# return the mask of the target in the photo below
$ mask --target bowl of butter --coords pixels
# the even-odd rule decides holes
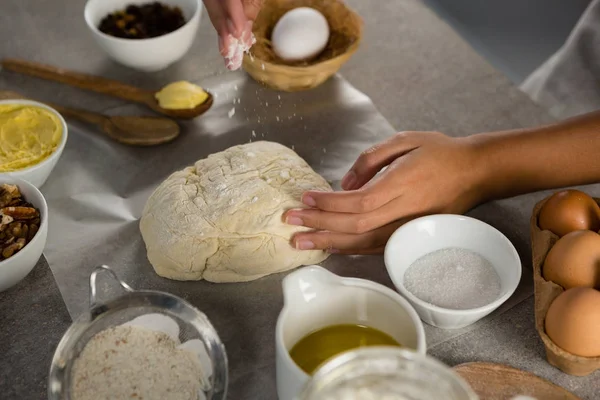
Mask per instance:
[[[0,100],[0,177],[9,176],[25,180],[38,188],[43,185],[54,168],[63,151],[66,144],[68,133],[67,124],[61,115],[55,110],[41,103],[35,101],[15,99],[15,100]]]

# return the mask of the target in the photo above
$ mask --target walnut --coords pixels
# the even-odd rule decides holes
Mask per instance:
[[[5,259],[9,258],[24,247],[26,243],[25,239],[19,239],[15,242],[14,242],[3,248],[2,253],[2,257]]]
[[[35,218],[39,216],[39,212],[33,207],[23,206],[11,206],[5,207],[0,209],[0,214],[9,216],[17,220],[31,219]]]
[[[2,184],[0,187],[0,208],[3,208],[7,206],[12,205],[16,202],[21,198],[21,193],[16,185],[6,184]]]
[[[41,219],[39,211],[31,204],[26,201],[22,196],[17,186],[6,184],[0,185],[0,261],[9,258],[25,247],[33,238],[38,231]]]

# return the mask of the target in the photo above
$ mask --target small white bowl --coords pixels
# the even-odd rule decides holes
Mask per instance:
[[[2,176],[0,179],[0,184],[7,183],[17,185],[25,200],[37,208],[40,212],[40,223],[39,230],[29,243],[26,244],[20,251],[9,258],[0,262],[0,292],[5,290],[17,284],[27,276],[39,261],[46,244],[48,229],[48,209],[46,201],[42,194],[35,186],[28,182],[14,177]]]
[[[102,19],[112,12],[123,9],[130,5],[148,4],[151,0],[88,0],[84,12],[84,18],[97,43],[113,60],[128,67],[142,71],[151,72],[162,70],[180,59],[187,53],[196,37],[203,8],[201,0],[160,0],[165,5],[180,7],[186,22],[182,27],[168,34],[153,38],[143,39],[130,39],[114,37],[101,32],[98,28]]]
[[[63,133],[59,144],[56,150],[45,159],[38,163],[30,167],[14,171],[0,173],[0,181],[9,176],[25,180],[33,184],[36,188],[40,188],[46,181],[61,156],[66,144],[68,136],[68,127],[63,117],[54,109],[44,104],[35,101],[16,99],[12,100],[0,100],[0,105],[7,104],[24,104],[39,107],[48,110],[57,116],[62,126]]]
[[[465,327],[488,315],[508,299],[515,292],[521,277],[521,263],[518,253],[510,241],[497,229],[479,220],[465,216],[440,214],[422,217],[409,222],[397,229],[386,244],[384,259],[387,270],[398,291],[410,302],[424,322],[443,329],[456,329]],[[496,300],[482,307],[464,310],[449,309],[436,306],[419,299],[407,290],[403,284],[405,271],[419,258],[434,251],[452,247],[465,249],[478,253],[492,263],[501,281],[501,294]]]

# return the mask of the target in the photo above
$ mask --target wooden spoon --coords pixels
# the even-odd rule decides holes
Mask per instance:
[[[73,109],[46,102],[41,102],[51,107],[64,116],[70,117],[85,122],[97,125],[110,137],[119,142],[124,144],[140,146],[148,146],[160,144],[168,142],[176,138],[179,134],[180,130],[178,124],[174,121],[166,118],[158,117],[114,116],[109,116],[82,110]],[[17,93],[9,91],[0,91],[0,99],[28,99]]]
[[[533,397],[538,400],[580,400],[577,396],[558,386],[531,373],[500,364],[477,362],[472,362],[455,366],[453,369],[466,380],[481,400],[510,400],[519,395]]]
[[[68,71],[63,69],[23,60],[13,59],[4,59],[1,64],[3,68],[11,71],[58,82],[84,89],[89,90],[145,105],[157,112],[174,118],[185,119],[192,119],[206,112],[213,104],[213,96],[208,92],[208,99],[203,103],[192,109],[165,109],[161,107],[155,97],[156,92],[143,89],[105,78]]]

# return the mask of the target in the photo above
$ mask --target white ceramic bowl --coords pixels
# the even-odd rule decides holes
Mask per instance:
[[[98,28],[102,19],[112,12],[123,9],[127,6],[149,3],[151,0],[88,0],[85,7],[84,14],[85,20],[97,43],[113,60],[128,67],[147,72],[159,71],[179,60],[187,53],[196,37],[203,7],[200,0],[161,0],[162,4],[180,7],[186,21],[185,25],[168,34],[153,38],[143,39],[128,39],[114,37],[101,32]]]
[[[46,105],[35,101],[16,99],[12,100],[1,100],[0,105],[5,104],[23,104],[35,106],[46,109],[54,114],[59,118],[63,131],[62,137],[58,147],[53,153],[41,162],[30,167],[15,171],[0,173],[0,180],[5,179],[5,177],[10,176],[28,181],[37,188],[41,187],[46,181],[61,156],[66,144],[68,136],[68,127],[64,119],[57,111]]]
[[[469,325],[488,315],[508,299],[515,292],[521,277],[521,263],[517,251],[509,240],[495,228],[479,220],[465,216],[440,214],[422,217],[409,222],[396,230],[387,243],[384,258],[387,270],[398,291],[410,302],[424,322],[434,326],[446,329],[458,329]],[[404,275],[409,266],[422,256],[437,250],[456,247],[476,252],[491,262],[497,272],[501,282],[501,294],[496,300],[484,306],[466,310],[448,309],[436,306],[419,299],[407,290],[404,285]]]
[[[39,190],[29,182],[19,179],[3,175],[0,179],[0,184],[8,183],[13,184],[18,186],[24,198],[39,210],[41,215],[39,230],[30,242],[25,245],[20,251],[9,258],[0,262],[0,291],[3,291],[17,284],[29,274],[39,260],[45,247],[48,229],[48,211],[47,204],[43,196]]]

